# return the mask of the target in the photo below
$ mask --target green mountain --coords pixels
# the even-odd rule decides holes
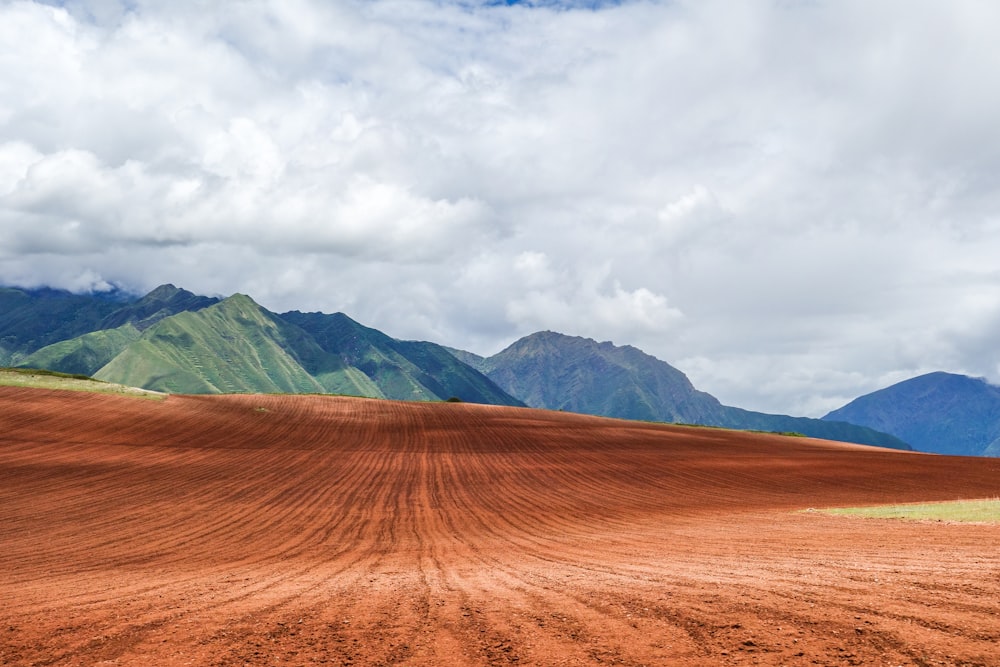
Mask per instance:
[[[45,346],[19,360],[18,365],[27,368],[46,368],[74,374],[93,375],[117,356],[124,351],[127,346],[140,338],[141,332],[163,319],[187,311],[196,311],[217,303],[219,299],[199,296],[171,285],[162,285],[138,300],[115,304],[115,310],[103,317],[98,324],[90,323],[97,330]]]
[[[329,314],[292,311],[279,315],[283,320],[300,328],[311,335],[324,351],[336,355],[346,363],[362,372],[377,385],[385,397],[400,400],[437,400],[455,397],[464,401],[519,406],[524,404],[501,389],[481,373],[458,361],[442,346],[427,342],[396,340],[375,329],[363,326],[342,313]]]
[[[33,289],[0,287],[0,365],[13,365],[29,354],[47,345],[101,329],[103,320],[121,307],[128,297],[117,291],[101,294],[81,295],[49,288]]]
[[[535,407],[630,419],[697,424],[777,432],[795,432],[814,437],[909,450],[906,443],[890,435],[852,424],[754,412],[723,405],[710,394],[696,390],[685,375],[675,368],[635,348],[550,332],[540,332],[521,339],[494,356],[486,358],[459,351],[456,356],[481,371],[508,392]]]
[[[94,374],[95,378],[117,383],[176,393],[319,393],[326,392],[379,396],[380,392],[365,376],[324,351],[305,333],[268,312],[244,295],[235,295],[214,305],[195,312],[184,312],[161,320],[147,329],[139,338]]]
[[[361,325],[342,314],[291,312],[281,316],[268,312],[243,294],[223,300],[201,297],[167,284],[138,299],[116,303],[110,308],[85,310],[93,315],[61,335],[72,334],[87,326],[93,329],[18,355],[16,366],[92,376],[110,382],[174,393],[330,393],[409,400],[443,400],[454,397],[471,402],[523,405],[483,375],[455,359],[443,348],[432,343],[395,340],[376,330]],[[65,293],[50,302],[60,307],[49,313],[37,306],[34,311],[42,322],[58,316],[67,300],[77,307],[96,297],[76,296],[68,300]],[[9,323],[1,313],[0,322],[15,332],[34,329]],[[34,336],[34,343],[49,340]]]
[[[722,406],[711,395],[696,390],[685,375],[676,369],[630,346],[618,347],[608,342],[600,343],[592,340],[547,331],[534,334],[521,339],[494,356],[472,363],[480,370],[511,394],[519,397],[529,406],[638,420],[701,423],[719,419],[723,412]]]
[[[941,372],[935,372],[907,380],[861,397],[826,415],[823,419],[838,420],[866,426],[892,434],[905,440],[918,450],[944,454],[986,456],[1000,456],[1000,388],[981,379]]]
[[[65,373],[93,376],[104,366],[121,353],[132,343],[141,338],[141,333],[130,323],[114,329],[96,331],[46,346],[21,359],[17,365],[23,368],[47,369]]]

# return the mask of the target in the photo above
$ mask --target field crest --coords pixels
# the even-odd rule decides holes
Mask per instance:
[[[125,395],[159,399],[166,397],[163,393],[94,379],[84,376],[67,374],[38,369],[0,368],[0,386],[18,387],[30,389],[48,389]]]

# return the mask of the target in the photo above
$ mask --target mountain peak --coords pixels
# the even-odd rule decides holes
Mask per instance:
[[[212,309],[226,317],[252,321],[262,324],[269,323],[273,325],[276,317],[253,300],[250,296],[240,293],[236,293],[218,302]]]
[[[215,304],[218,299],[198,295],[168,283],[157,287],[137,301],[123,306],[104,319],[100,328],[105,329],[117,328],[127,323],[132,324],[141,332],[167,317],[183,312],[194,312]]]
[[[544,330],[527,335],[515,341],[496,356],[511,354],[544,354],[556,350],[563,352],[570,350],[578,350],[588,348],[597,348],[600,344],[592,339],[579,336],[573,336],[549,330]]]
[[[611,343],[549,331],[540,331],[521,338],[499,353],[476,364],[506,391],[534,407],[655,421],[697,421],[717,411],[719,403],[706,394],[696,391],[684,374],[666,363],[631,347],[619,347]]]
[[[166,283],[158,286],[144,296],[143,299],[162,300],[168,299],[180,292],[186,290],[181,290],[174,285],[169,283]]]
[[[241,293],[234,293],[234,294],[222,300],[222,303],[233,305],[250,305],[259,308],[260,306],[248,295]]]

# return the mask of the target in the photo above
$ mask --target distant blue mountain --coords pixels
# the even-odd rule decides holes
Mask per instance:
[[[935,372],[910,379],[858,398],[825,416],[824,420],[844,421],[891,434],[905,441],[919,451],[957,455],[1000,456],[1000,388],[981,379],[942,372]]]

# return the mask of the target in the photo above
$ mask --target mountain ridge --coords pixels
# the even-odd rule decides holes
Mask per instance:
[[[164,391],[191,393],[246,392],[317,392],[412,400],[459,400],[506,405],[525,405],[631,419],[710,425],[741,429],[799,433],[822,438],[907,449],[905,431],[886,432],[855,416],[840,421],[834,412],[822,420],[754,412],[722,404],[716,398],[695,388],[681,371],[637,348],[545,331],[526,336],[487,358],[427,341],[400,341],[338,313],[270,312],[242,293],[225,298],[200,296],[167,283],[142,296],[114,292],[79,296],[62,290],[0,287],[0,365],[39,367]],[[1000,453],[1000,437],[979,443],[978,454]],[[946,453],[969,453],[957,446]]]
[[[92,330],[38,347],[49,339],[23,335],[15,365],[93,376],[98,379],[171,393],[330,393],[411,400],[445,400],[453,397],[464,401],[516,406],[524,405],[475,370],[458,361],[436,344],[417,341],[399,341],[352,321],[346,315],[318,316],[352,324],[342,335],[365,341],[368,356],[379,359],[376,373],[369,374],[352,363],[343,341],[328,332],[323,345],[296,323],[295,313],[278,315],[263,308],[247,295],[238,293],[224,299],[202,297],[168,284],[159,287],[142,297],[91,313],[83,307],[86,298],[63,294],[52,302],[66,310],[63,301],[89,314],[79,327],[66,329],[66,333],[77,333],[81,328]],[[16,296],[27,302],[52,296],[22,293]],[[45,311],[43,303],[25,312]]]
[[[524,337],[489,358],[459,351],[459,357],[466,359],[511,394],[517,396],[533,407],[639,420],[683,423],[740,429],[798,433],[814,437],[902,449],[911,449],[903,440],[867,427],[853,424],[755,412],[724,405],[712,395],[696,389],[683,372],[637,348],[544,330]]]
[[[1000,388],[983,379],[938,371],[918,376],[862,396],[827,414],[823,419],[835,419],[868,426],[903,438],[917,449],[944,454],[987,456],[1000,456]]]

